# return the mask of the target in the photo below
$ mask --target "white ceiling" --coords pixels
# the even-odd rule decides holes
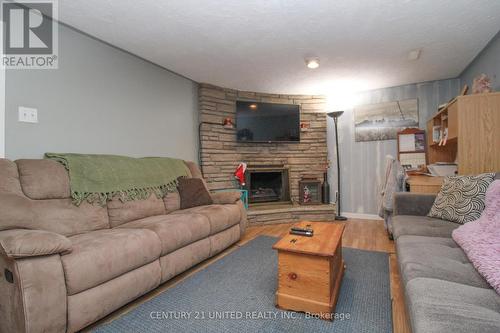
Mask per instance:
[[[292,93],[307,94],[365,90],[431,80],[457,77],[500,28],[500,0],[238,0],[186,0],[170,1],[148,0],[59,0],[59,16],[60,20],[85,32],[196,81],[205,82],[236,89],[277,93]],[[316,70],[307,69],[303,61],[305,56],[319,56],[321,66]],[[417,48],[422,48],[420,60],[408,61],[408,52]]]

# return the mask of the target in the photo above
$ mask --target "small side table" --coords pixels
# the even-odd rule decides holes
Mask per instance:
[[[273,245],[273,249],[278,250],[278,289],[276,293],[276,306],[281,309],[318,314],[319,318],[332,321],[335,317],[334,313],[345,269],[345,265],[342,255],[342,240],[345,224],[304,221],[294,225],[301,228],[310,227],[314,230],[314,235],[310,237],[299,236],[291,234],[286,235]]]
[[[248,190],[242,189],[232,188],[228,188],[226,189],[220,189],[212,190],[212,192],[240,192],[241,194],[241,199],[244,205],[245,209],[248,209]]]

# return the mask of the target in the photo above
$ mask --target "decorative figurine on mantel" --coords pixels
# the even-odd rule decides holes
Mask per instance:
[[[475,94],[487,93],[492,92],[491,85],[491,80],[485,73],[481,74],[475,78],[474,77],[472,88],[472,93]]]

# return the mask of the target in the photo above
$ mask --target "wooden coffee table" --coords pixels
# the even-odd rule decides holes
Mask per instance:
[[[304,227],[311,227],[314,231],[313,237],[308,237],[289,234],[285,236],[272,247],[278,251],[278,289],[276,293],[276,306],[282,309],[311,313],[323,319],[333,320],[335,308],[345,267],[342,257],[342,237],[345,225],[338,223],[316,222],[301,222],[293,226]]]

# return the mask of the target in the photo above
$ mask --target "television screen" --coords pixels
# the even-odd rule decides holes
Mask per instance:
[[[300,141],[300,113],[298,105],[252,102],[242,101],[236,101],[236,115],[237,137],[237,142],[296,142]]]

